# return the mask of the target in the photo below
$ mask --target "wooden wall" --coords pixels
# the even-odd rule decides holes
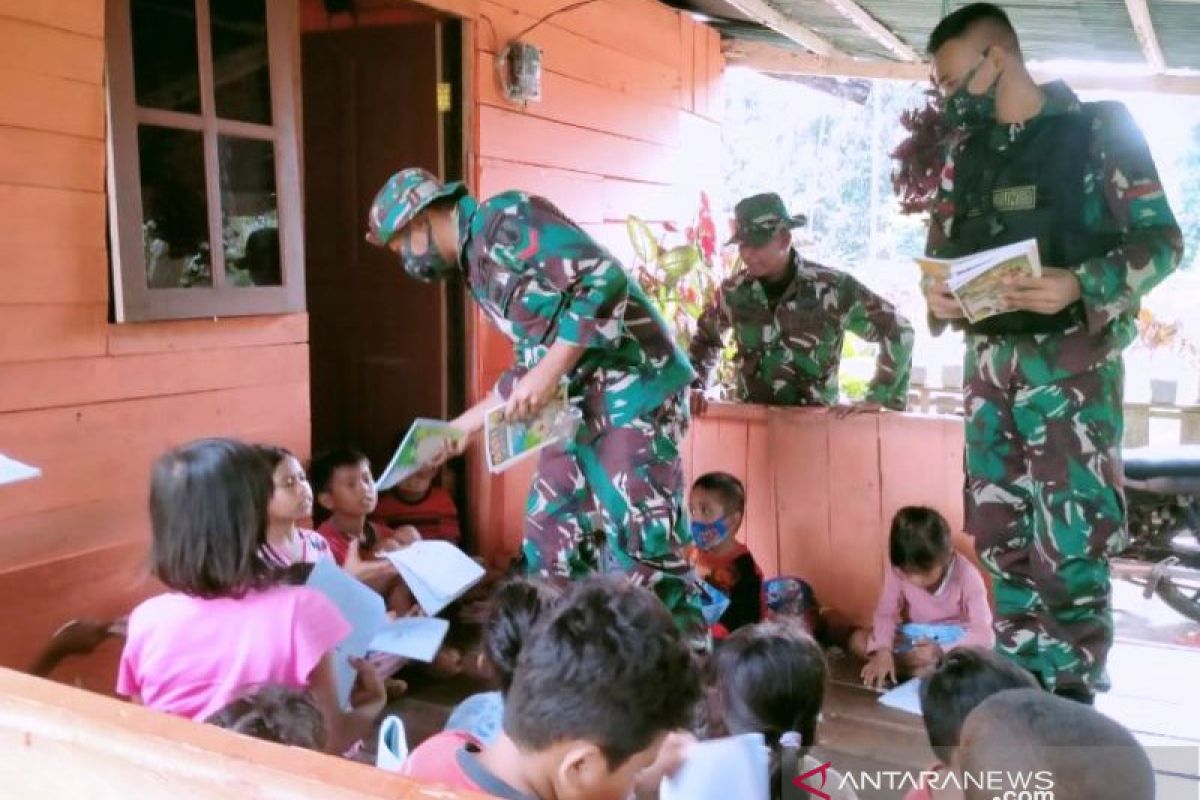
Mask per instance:
[[[482,197],[513,188],[546,195],[622,259],[630,255],[624,220],[632,213],[654,222],[685,222],[696,215],[701,189],[715,195],[720,182],[719,93],[723,61],[717,32],[654,0],[604,0],[552,17],[523,38],[543,49],[543,100],[521,109],[502,97],[494,57],[509,39],[564,3],[559,0],[479,0],[475,32],[476,149],[473,153],[475,187]],[[514,553],[519,545],[525,496],[533,464],[523,464],[501,477],[489,477],[477,458],[472,460],[472,517],[483,553],[498,561]],[[471,387],[475,397],[482,397],[513,359],[510,342],[475,315]]]
[[[144,567],[148,537],[147,490],[150,461],[167,447],[201,436],[228,435],[278,443],[305,454],[309,445],[307,320],[305,315],[118,325],[108,324],[109,281],[106,249],[104,43],[104,1],[95,0],[0,0],[0,451],[42,468],[43,478],[0,488],[0,608],[4,608],[4,634],[0,639],[0,665],[23,666],[56,627],[71,616],[121,614],[152,587]],[[112,674],[88,683],[95,689],[108,690]]]
[[[962,531],[963,433],[961,417],[884,413],[837,419],[827,410],[719,405],[694,422],[685,446],[684,467],[689,480],[711,470],[727,471],[743,480],[748,492],[743,536],[766,575],[797,575],[810,581],[822,605],[836,608],[862,624],[868,624],[880,590],[887,560],[888,529],[894,512],[907,505],[928,505],[944,514],[953,531]],[[958,532],[954,540],[959,549],[974,557],[968,537]]]
[[[183,796],[192,800],[292,800],[483,800],[483,794],[426,786],[348,760],[261,741],[79,690],[0,669],[0,782],[6,795],[24,800],[58,800],[65,797],[85,797],[97,800],[174,800]]]

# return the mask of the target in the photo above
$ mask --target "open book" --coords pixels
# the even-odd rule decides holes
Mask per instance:
[[[315,563],[307,581],[307,586],[324,594],[338,609],[351,627],[351,633],[336,647],[334,662],[339,701],[346,708],[357,673],[349,662],[349,657],[364,657],[368,651],[384,652],[426,662],[432,662],[449,629],[449,621],[427,617],[406,617],[393,620],[387,614],[383,599],[379,594],[341,569],[332,559],[322,559]]]
[[[567,393],[567,387],[564,382],[554,398],[542,408],[535,418],[524,422],[508,421],[505,417],[505,406],[501,404],[489,410],[485,418],[486,461],[490,472],[499,473],[524,458],[555,442],[573,437],[582,417],[581,413],[570,405]]]
[[[436,540],[420,540],[402,548],[385,554],[401,576],[425,613],[433,617],[479,582],[485,576],[485,569],[452,544]]]
[[[924,275],[945,281],[948,289],[958,300],[970,322],[975,323],[1006,311],[1003,301],[1005,279],[1020,276],[1041,277],[1042,267],[1036,239],[1029,239],[1017,243],[983,251],[957,259],[938,259],[922,257],[916,259]]]
[[[447,441],[457,441],[465,435],[462,431],[443,421],[417,417],[386,467],[376,482],[376,491],[386,491],[434,461]]]

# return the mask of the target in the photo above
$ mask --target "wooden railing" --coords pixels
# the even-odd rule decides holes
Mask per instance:
[[[888,529],[893,514],[904,505],[923,504],[943,512],[955,532],[962,528],[963,428],[961,417],[899,413],[865,414],[841,419],[824,409],[715,404],[693,424],[684,448],[684,467],[689,481],[708,470],[728,471],[746,483],[747,503],[743,536],[766,575],[796,574],[810,581],[822,605],[836,608],[862,624],[868,623],[880,589],[887,560]],[[958,548],[973,557],[970,541],[962,534],[955,534]]]
[[[0,796],[25,800],[59,800],[67,797],[121,800],[281,800],[288,797],[316,800],[482,800],[483,795],[420,785],[371,767],[330,756],[253,739],[56,683],[0,669]]]

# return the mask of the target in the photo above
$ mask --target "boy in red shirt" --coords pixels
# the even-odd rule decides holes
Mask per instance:
[[[713,472],[700,476],[693,484],[689,498],[693,545],[689,556],[700,578],[723,594],[730,603],[712,627],[713,638],[720,639],[742,626],[759,622],[763,617],[763,576],[750,551],[735,539],[744,518],[745,488],[741,481],[728,473]]]
[[[443,540],[458,544],[460,539],[458,512],[451,494],[445,487],[433,485],[439,468],[429,467],[411,475],[379,498],[376,509],[369,516],[370,520],[392,528],[411,527],[416,529],[422,538]]]

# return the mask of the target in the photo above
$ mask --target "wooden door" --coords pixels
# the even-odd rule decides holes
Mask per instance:
[[[375,193],[392,172],[415,165],[441,175],[440,150],[441,121],[437,106],[439,25],[424,23],[305,34],[303,41],[303,89],[308,305],[310,315],[313,452],[342,443],[359,447],[370,457],[377,473],[415,416],[444,417],[447,411],[447,368],[449,329],[445,286],[418,283],[404,275],[396,256],[365,241],[368,208]]]

